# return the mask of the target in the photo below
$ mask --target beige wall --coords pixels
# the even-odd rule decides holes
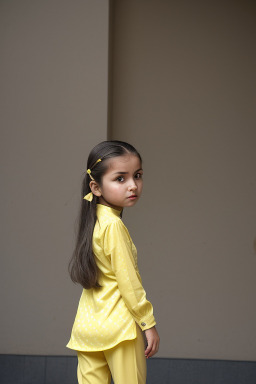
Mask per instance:
[[[80,186],[88,152],[92,146],[107,137],[107,111],[109,100],[111,105],[109,137],[130,141],[141,150],[144,159],[145,177],[144,197],[135,209],[125,212],[124,217],[139,251],[139,264],[147,292],[154,305],[162,342],[158,356],[256,360],[255,268],[256,264],[255,235],[255,165],[256,161],[255,142],[255,8],[250,1],[218,3],[152,0],[118,0],[113,3],[112,66],[111,97],[108,101],[108,1],[59,1],[8,0],[0,3],[1,69],[2,76],[1,91],[1,139],[2,189],[1,196],[3,228],[1,235],[1,320],[0,353],[43,354],[70,354],[65,345],[69,336],[81,290],[72,284],[67,273],[67,266],[74,242],[74,227],[80,199]]]
[[[1,234],[1,324],[0,353],[43,354],[69,354],[65,346],[69,337],[81,289],[72,285],[67,272],[67,265],[73,248],[75,220],[77,216],[82,175],[85,170],[88,152],[92,146],[107,138],[108,41],[108,1],[64,0],[30,1],[8,0],[0,3],[1,67],[1,105],[3,109],[1,116],[1,162],[3,170],[1,178],[1,218],[4,224]]]
[[[125,212],[124,218],[139,250],[139,263],[143,280],[149,296],[153,303],[161,337],[161,348],[158,356],[170,357],[256,360],[256,310],[255,303],[256,281],[255,277],[256,261],[255,239],[256,205],[256,183],[255,172],[256,158],[255,73],[256,63],[255,50],[256,14],[255,3],[251,1],[208,2],[200,1],[119,0],[114,2],[112,120],[112,138],[130,141],[140,150],[144,158],[145,178],[144,197],[135,209]]]

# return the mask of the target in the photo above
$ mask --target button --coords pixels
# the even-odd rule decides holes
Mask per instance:
[[[146,326],[146,323],[142,322],[141,325],[142,326]]]

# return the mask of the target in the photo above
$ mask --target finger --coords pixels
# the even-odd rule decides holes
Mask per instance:
[[[147,358],[151,357],[156,354],[158,350],[158,346],[157,343],[154,343],[151,350],[147,356]]]
[[[154,354],[154,348],[153,345],[147,354],[146,357],[148,358],[153,356]]]
[[[152,349],[152,345],[150,344],[148,344],[147,349],[146,347],[145,354],[146,356],[150,353]]]
[[[148,344],[146,350],[145,351],[145,355],[148,356],[152,349],[153,345],[153,340],[147,340]]]

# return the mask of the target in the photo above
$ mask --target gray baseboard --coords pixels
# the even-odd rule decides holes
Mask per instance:
[[[212,360],[181,359],[153,358],[147,360],[148,368],[148,375],[147,384],[256,384],[256,362],[234,361]],[[0,355],[0,384],[77,384],[76,373],[77,361],[76,357],[70,356],[38,356],[16,355]]]

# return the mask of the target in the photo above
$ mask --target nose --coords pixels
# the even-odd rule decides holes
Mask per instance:
[[[133,191],[137,190],[137,186],[134,180],[133,180],[128,188],[130,190],[128,191]]]

